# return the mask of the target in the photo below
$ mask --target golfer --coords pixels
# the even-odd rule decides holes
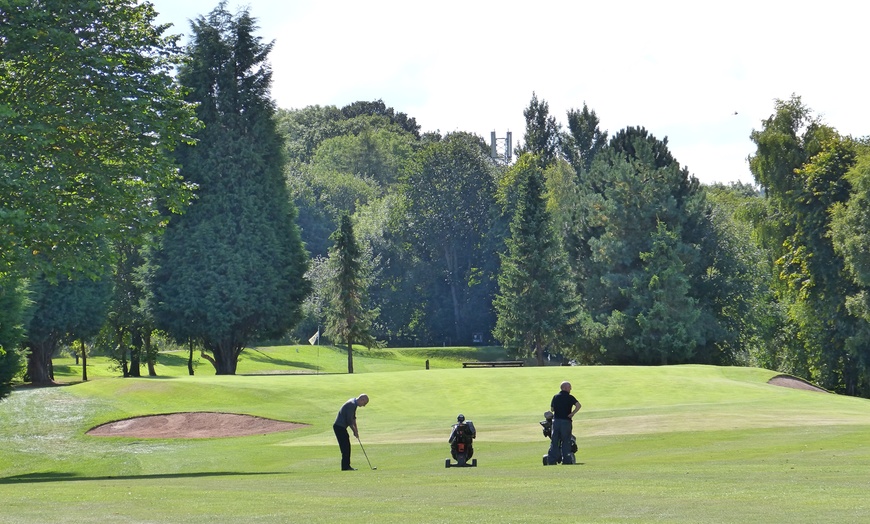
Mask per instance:
[[[357,407],[363,407],[368,404],[369,399],[366,394],[362,394],[355,398],[352,398],[343,404],[339,411],[335,421],[333,427],[341,452],[341,471],[354,471],[350,464],[351,450],[351,445],[349,435],[347,429],[351,429],[355,438],[359,438],[356,419],[356,413]]]
[[[553,421],[550,446],[547,459],[549,465],[556,465],[561,453],[562,464],[572,464],[571,450],[572,418],[580,409],[581,405],[571,393],[572,385],[567,381],[563,381],[560,387],[560,392],[554,396],[551,402],[551,409],[553,413]]]

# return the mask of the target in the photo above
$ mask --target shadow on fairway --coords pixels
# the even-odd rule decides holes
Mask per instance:
[[[317,370],[318,366],[308,362],[288,360],[287,359],[275,358],[259,350],[250,350],[244,354],[244,358],[256,362],[273,364],[282,368],[297,368],[313,370]]]
[[[115,480],[140,480],[213,477],[232,476],[287,475],[287,470],[277,472],[214,472],[167,474],[141,475],[102,476],[88,477],[80,476],[74,473],[49,472],[28,474],[0,478],[0,484],[15,484],[61,482],[80,481]]]

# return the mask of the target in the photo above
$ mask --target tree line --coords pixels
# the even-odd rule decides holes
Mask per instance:
[[[153,7],[128,0],[89,2],[15,0],[0,8],[0,95],[3,233],[0,237],[0,399],[26,362],[25,378],[36,383],[52,382],[51,359],[63,345],[83,359],[94,350],[114,357],[124,377],[154,372],[157,351],[171,343],[202,354],[220,374],[233,374],[244,347],[268,341],[306,341],[314,332],[347,347],[349,373],[353,371],[353,344],[402,346],[501,344],[518,357],[559,363],[659,365],[689,363],[759,366],[799,375],[832,390],[853,395],[870,396],[868,342],[870,263],[868,240],[870,175],[867,139],[842,136],[794,96],[775,102],[772,115],[750,134],[757,150],[748,160],[756,185],[702,185],[670,152],[667,141],[638,126],[609,132],[587,105],[567,111],[564,126],[535,93],[524,112],[526,128],[513,165],[490,157],[490,147],[474,133],[423,131],[414,118],[378,100],[281,110],[271,100],[270,42],[262,42],[250,11],[229,12],[225,3],[193,21],[187,46],[155,24]]]

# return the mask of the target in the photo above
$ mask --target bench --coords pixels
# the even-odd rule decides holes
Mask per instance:
[[[524,366],[524,361],[518,360],[520,361],[483,361],[463,362],[462,364],[463,368],[474,368],[493,367],[491,368],[500,367],[520,367]]]

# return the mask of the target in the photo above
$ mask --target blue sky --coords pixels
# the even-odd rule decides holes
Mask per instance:
[[[627,126],[643,126],[660,139],[667,136],[673,155],[703,182],[753,181],[745,158],[755,151],[749,136],[774,110],[774,100],[800,94],[805,104],[842,133],[857,136],[870,135],[870,106],[866,93],[866,26],[870,9],[859,2],[832,0],[822,2],[766,0],[721,2],[624,0],[620,2],[576,0],[501,1],[325,0],[229,0],[230,11],[247,6],[260,25],[259,36],[276,42],[271,57],[273,80],[272,95],[280,108],[299,108],[311,105],[344,105],[357,100],[383,99],[386,104],[415,117],[424,131],[470,131],[488,139],[494,129],[499,137],[512,130],[515,144],[523,139],[523,113],[533,93],[549,103],[551,113],[564,125],[566,110],[587,105],[599,115],[602,128],[612,134]],[[158,22],[174,24],[171,32],[188,35],[188,21],[215,8],[219,0],[151,0],[159,14]]]

